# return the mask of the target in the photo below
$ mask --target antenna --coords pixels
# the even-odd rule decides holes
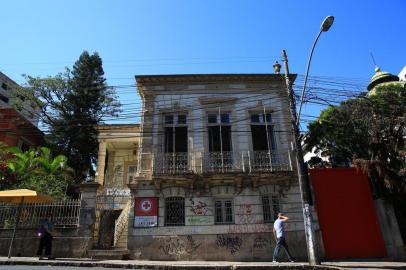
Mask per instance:
[[[370,51],[370,55],[372,59],[373,63],[375,66],[376,68],[377,66],[377,65],[374,57],[372,51]]]

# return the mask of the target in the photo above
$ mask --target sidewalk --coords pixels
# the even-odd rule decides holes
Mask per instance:
[[[322,265],[312,267],[305,263],[283,263],[261,262],[237,262],[215,261],[165,261],[119,260],[98,260],[71,258],[67,258],[52,260],[39,260],[35,257],[16,257],[9,259],[6,257],[0,257],[0,269],[2,265],[15,265],[60,266],[83,267],[98,267],[111,268],[134,269],[174,270],[191,270],[195,269],[200,270],[234,270],[241,269],[248,270],[283,269],[332,269],[391,269],[406,269],[406,262],[372,261],[329,262],[322,263]]]

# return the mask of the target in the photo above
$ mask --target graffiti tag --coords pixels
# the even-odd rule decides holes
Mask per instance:
[[[211,213],[212,213],[212,209],[210,209],[207,205],[207,203],[201,201],[195,202],[194,200],[190,200],[191,202],[190,210],[196,215],[202,216],[207,215]]]
[[[218,235],[217,235],[216,241],[216,245],[219,247],[225,248],[230,251],[231,254],[233,255],[240,250],[243,241],[242,240],[239,236]]]
[[[172,255],[179,256],[185,254],[190,254],[195,252],[201,245],[201,243],[197,243],[190,234],[186,237],[186,241],[181,240],[179,237],[170,237],[162,239],[159,248],[165,255]]]
[[[261,234],[254,239],[253,248],[256,249],[264,249],[268,247],[271,243],[271,239],[263,236]]]

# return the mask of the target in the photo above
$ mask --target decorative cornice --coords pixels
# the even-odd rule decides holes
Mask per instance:
[[[96,130],[101,131],[120,132],[124,130],[130,130],[134,131],[139,132],[140,126],[140,124],[107,124],[103,125],[98,125],[96,126]]]
[[[147,84],[172,83],[190,82],[199,83],[217,83],[222,82],[226,83],[245,82],[284,82],[284,75],[280,74],[258,73],[260,74],[185,74],[163,75],[135,75],[136,83],[140,85]],[[297,74],[290,74],[289,76],[292,81],[296,80]]]
[[[267,83],[271,82],[276,83],[285,84],[284,74],[256,73],[258,74],[185,74],[163,75],[136,75],[135,78],[139,93],[141,97],[145,97],[146,93],[145,86],[151,86],[163,84],[171,84],[194,83],[202,84],[225,83]],[[296,80],[297,74],[289,74],[289,77],[292,83]]]

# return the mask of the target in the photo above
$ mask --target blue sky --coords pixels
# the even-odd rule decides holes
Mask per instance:
[[[71,67],[83,50],[97,51],[104,60],[105,75],[110,85],[134,85],[134,74],[224,73],[264,73],[273,71],[272,66],[275,60],[281,60],[281,49],[287,49],[291,73],[304,74],[308,55],[313,41],[323,19],[328,15],[334,15],[336,19],[330,31],[322,35],[315,51],[310,74],[314,76],[329,76],[329,80],[336,78],[341,82],[355,82],[361,87],[373,74],[373,66],[370,55],[371,50],[382,69],[397,74],[406,63],[405,50],[406,38],[405,29],[406,1],[399,0],[387,1],[311,1],[287,1],[167,0],[138,0],[134,1],[114,0],[22,1],[1,1],[0,70],[18,82],[23,82],[22,73],[37,76],[53,75],[63,71],[65,66]],[[118,90],[123,103],[137,102],[136,90],[132,87]],[[305,106],[307,114],[318,115],[318,106]]]

